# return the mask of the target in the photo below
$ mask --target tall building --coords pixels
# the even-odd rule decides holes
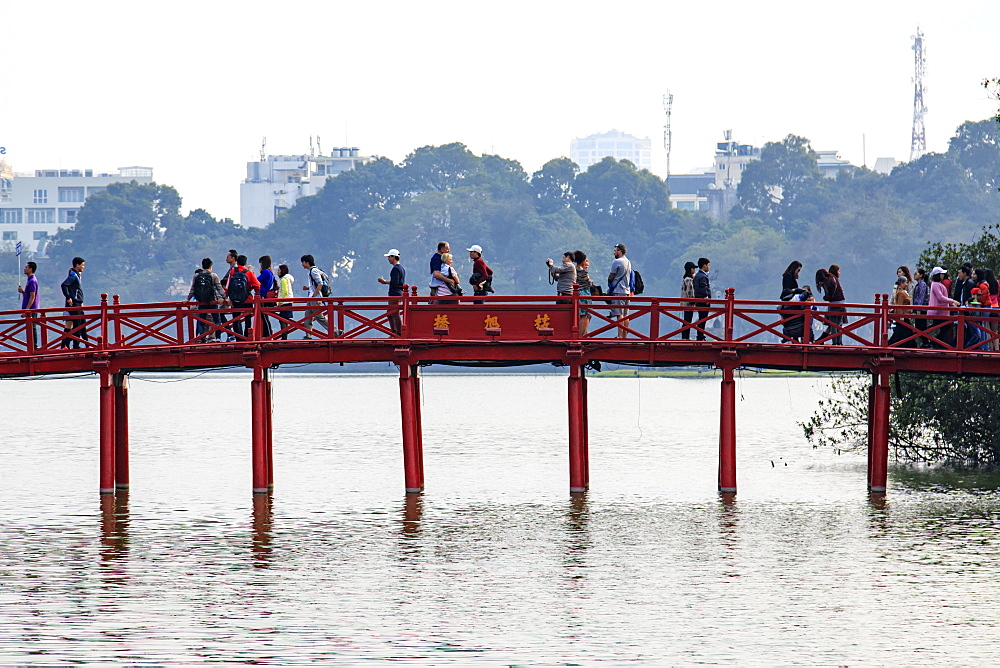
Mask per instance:
[[[12,247],[18,242],[22,242],[22,252],[44,254],[47,239],[61,228],[73,228],[78,212],[88,197],[107,188],[111,183],[135,181],[144,185],[153,181],[153,169],[148,167],[121,167],[116,174],[106,173],[95,174],[92,170],[41,169],[29,174],[13,172],[6,164],[0,162],[0,248],[7,246]]]
[[[651,169],[651,141],[648,137],[640,138],[615,130],[605,133],[572,140],[570,146],[570,159],[578,165],[582,171],[599,162],[606,157],[612,157],[618,160],[629,160],[639,169]]]
[[[742,177],[742,173],[751,161],[760,159],[760,149],[751,145],[745,145],[731,139],[732,131],[724,131],[725,141],[717,144],[717,149],[715,155],[715,184],[718,189],[735,188],[739,184]]]
[[[299,198],[314,195],[320,191],[328,179],[373,160],[373,156],[360,156],[360,149],[356,148],[334,148],[329,155],[262,155],[261,160],[247,163],[247,177],[240,185],[240,224],[244,227],[265,227],[274,222],[278,214],[292,207]]]

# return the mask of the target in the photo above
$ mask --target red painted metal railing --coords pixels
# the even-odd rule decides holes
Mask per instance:
[[[612,297],[572,297],[559,304],[556,297],[535,296],[436,298],[412,294],[404,297],[339,297],[294,300],[281,304],[259,299],[246,309],[204,308],[189,302],[122,304],[116,299],[93,306],[0,312],[0,361],[28,357],[87,354],[97,351],[160,350],[204,345],[204,338],[230,340],[234,344],[300,345],[303,338],[352,344],[380,339],[394,341],[562,342],[616,344],[650,343],[669,346],[709,345],[747,349],[781,343],[784,349],[797,351],[849,349],[904,354],[922,346],[921,355],[990,357],[1000,341],[1000,309],[954,308],[941,315],[926,313],[926,307],[891,307],[883,294],[872,304],[839,304],[839,311],[829,311],[826,304],[736,299],[731,288],[724,299],[702,300],[693,306],[678,298],[629,297],[626,315],[620,318],[608,314],[617,305]],[[578,314],[591,315],[590,330],[581,336]],[[399,333],[392,332],[391,314],[398,314],[403,324]]]

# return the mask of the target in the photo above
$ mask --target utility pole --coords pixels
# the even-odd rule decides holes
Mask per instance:
[[[664,134],[663,139],[666,156],[666,178],[669,179],[670,173],[670,160],[672,144],[671,117],[672,110],[673,96],[668,89],[663,98],[663,103],[666,120],[664,127]]]
[[[924,37],[918,26],[916,35],[912,36],[913,44],[912,48],[915,54],[914,95],[910,161],[914,161],[924,155],[927,150],[924,116],[927,110],[924,100],[924,77],[926,66],[926,53],[924,43]]]

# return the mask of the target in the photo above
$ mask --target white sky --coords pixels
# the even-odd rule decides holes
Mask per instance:
[[[177,187],[187,210],[202,206],[218,217],[239,218],[239,188],[247,161],[256,159],[264,136],[269,154],[307,153],[309,136],[321,135],[323,151],[346,144],[397,161],[418,146],[461,141],[477,153],[492,152],[520,161],[529,174],[553,157],[568,155],[570,139],[613,129],[653,139],[655,173],[665,174],[663,93],[674,93],[672,172],[708,166],[724,129],[732,128],[738,141],[760,145],[792,133],[808,137],[816,150],[836,150],[857,165],[862,162],[862,135],[866,136],[868,165],[883,156],[908,159],[912,116],[913,35],[919,22],[928,52],[926,84],[928,148],[941,151],[958,123],[989,117],[997,108],[979,84],[984,77],[1000,76],[1000,4],[997,0],[784,2],[760,0],[750,2],[430,1],[193,2],[0,0],[0,143],[15,171],[77,167],[109,172],[126,165],[152,166],[156,180]]]

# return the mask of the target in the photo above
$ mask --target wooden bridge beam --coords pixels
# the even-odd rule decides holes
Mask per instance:
[[[718,491],[724,494],[731,494],[737,492],[736,475],[736,413],[734,369],[731,365],[722,365],[723,377],[721,389],[719,447]]]
[[[112,383],[114,390],[114,457],[115,481],[114,486],[116,490],[127,490],[129,486],[129,429],[128,406],[128,373],[115,373],[112,377]]]
[[[868,420],[871,426],[869,438],[869,492],[877,494],[885,494],[887,484],[888,448],[890,422],[890,397],[889,372],[879,370],[876,374],[877,380],[873,388],[873,399],[871,403],[872,410]]]
[[[569,455],[570,493],[579,493],[586,492],[589,486],[589,473],[587,399],[586,377],[581,364],[571,364],[568,383]]]
[[[399,363],[400,408],[402,427],[402,436],[405,492],[409,494],[421,494],[424,489],[424,478],[422,448],[422,429],[420,413],[420,393],[419,366],[406,363]]]
[[[116,431],[115,416],[115,389],[112,383],[112,373],[102,369],[99,373],[100,382],[99,399],[100,404],[99,415],[100,432],[99,461],[99,490],[101,494],[115,494],[115,435]]]
[[[270,417],[271,413],[268,370],[260,366],[255,366],[253,380],[251,384],[251,415],[252,477],[252,490],[254,494],[266,494],[270,492],[269,479],[268,444],[270,440]]]

